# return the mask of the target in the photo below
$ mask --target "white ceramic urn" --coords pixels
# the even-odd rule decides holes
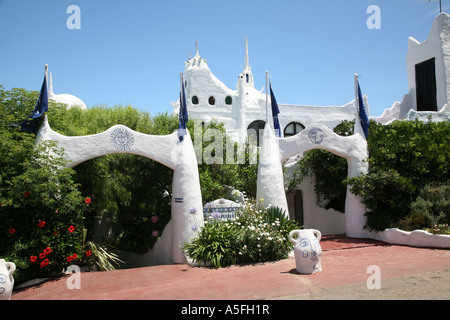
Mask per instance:
[[[12,276],[16,269],[16,268],[15,264],[11,262],[7,262],[3,259],[0,259],[0,300],[10,300],[11,297],[14,284],[14,280],[13,276]]]
[[[302,274],[312,274],[317,272],[322,271],[321,262],[321,258],[322,250],[319,242],[321,239],[321,232],[317,230],[313,229],[301,229],[290,231],[289,237],[290,241],[294,244],[294,254],[296,262],[296,271]]]

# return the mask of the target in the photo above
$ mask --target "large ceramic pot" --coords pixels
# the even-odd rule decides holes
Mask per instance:
[[[322,250],[319,242],[321,238],[321,234],[320,231],[313,229],[305,229],[301,230],[294,230],[290,232],[289,237],[290,241],[294,244],[294,252],[296,263],[296,269],[298,273],[305,274],[312,274],[317,272],[322,271],[321,262],[321,256]]]
[[[16,267],[14,263],[10,262],[6,262],[4,259],[0,259],[0,300],[10,300],[11,297],[14,284],[14,280],[13,276],[12,276],[15,271]]]

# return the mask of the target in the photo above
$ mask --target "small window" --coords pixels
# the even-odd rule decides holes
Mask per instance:
[[[422,62],[415,65],[415,74],[417,107],[417,111],[437,111],[437,90],[436,81],[435,62],[435,58],[433,58]]]
[[[193,96],[191,100],[192,100],[192,104],[197,105],[199,104],[199,100],[197,96]]]
[[[232,97],[231,96],[227,96],[225,99],[226,106],[227,105],[232,105]]]
[[[210,96],[208,100],[209,105],[215,105],[215,98],[212,96]]]
[[[246,82],[249,83],[249,74],[246,74]]]
[[[265,121],[261,120],[258,120],[254,121],[248,126],[247,131],[247,136],[251,139],[255,141],[256,141],[256,146],[260,147],[260,143],[262,138],[262,134],[265,127]]]
[[[284,137],[287,137],[292,136],[300,132],[304,129],[304,127],[301,123],[295,122],[291,122],[285,127],[284,132]]]

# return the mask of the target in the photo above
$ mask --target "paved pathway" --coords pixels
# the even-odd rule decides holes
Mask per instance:
[[[80,273],[81,289],[68,290],[67,285],[68,276],[15,292],[11,300],[48,300],[52,299],[73,300],[108,300],[112,299],[167,300],[232,300],[287,299],[414,299],[414,290],[419,290],[426,282],[422,279],[432,279],[427,284],[435,288],[434,292],[421,290],[418,299],[450,299],[450,250],[421,248],[392,245],[368,239],[350,239],[343,236],[324,236],[321,242],[323,271],[312,275],[301,275],[295,271],[295,261],[293,257],[276,262],[243,266],[233,266],[219,269],[193,268],[186,265],[168,265],[100,272]],[[381,273],[381,289],[368,290],[366,283],[371,274],[367,272],[368,267],[373,265],[378,266]],[[383,297],[382,293],[406,285],[406,289],[402,290],[393,295]],[[410,282],[405,281],[414,277],[418,280]]]

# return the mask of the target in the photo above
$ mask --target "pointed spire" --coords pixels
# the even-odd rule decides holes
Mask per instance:
[[[248,46],[248,40],[246,36],[245,41],[245,68],[248,69],[249,67],[249,63]]]

